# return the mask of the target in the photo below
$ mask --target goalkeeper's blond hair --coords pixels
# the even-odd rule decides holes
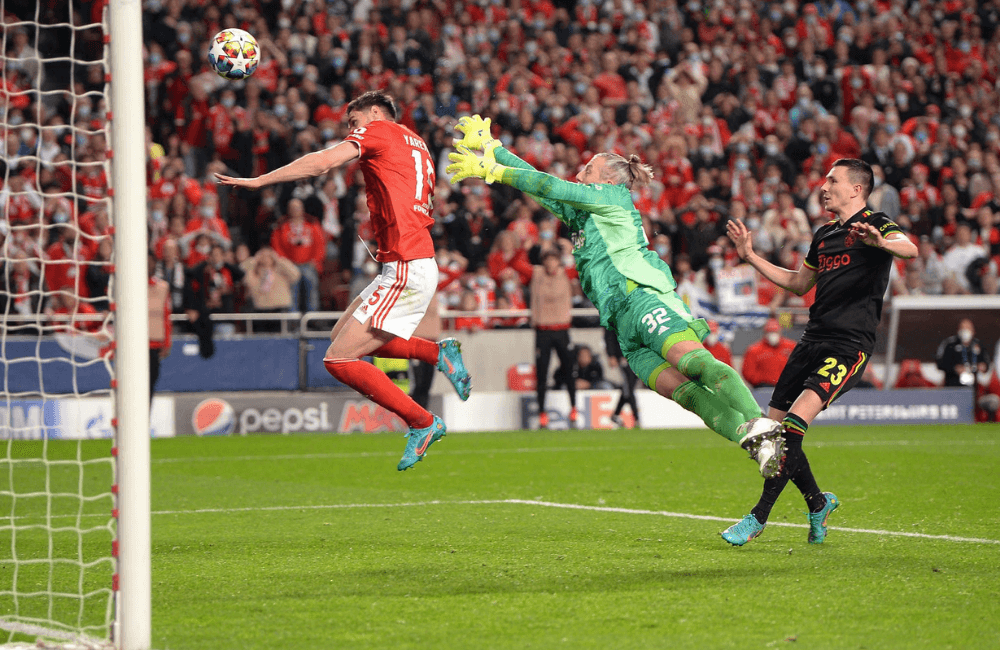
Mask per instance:
[[[596,155],[604,157],[606,161],[602,176],[612,184],[623,184],[631,190],[634,185],[645,185],[653,179],[653,171],[651,166],[642,162],[638,155],[632,154],[627,160],[618,154],[610,153],[602,153]]]

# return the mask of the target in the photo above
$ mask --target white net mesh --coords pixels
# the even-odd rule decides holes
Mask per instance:
[[[113,428],[110,280],[112,276],[109,175],[107,149],[107,61],[102,3],[0,0],[2,59],[0,95],[3,188],[0,192],[0,380],[0,438],[4,447],[0,459],[0,644],[69,647],[99,647],[108,645],[114,609],[115,472],[111,439]]]

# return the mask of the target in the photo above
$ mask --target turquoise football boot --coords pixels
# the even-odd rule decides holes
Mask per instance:
[[[438,342],[439,356],[436,367],[447,377],[454,387],[459,397],[464,401],[468,400],[471,390],[471,378],[463,362],[460,342],[453,338],[449,338]]]
[[[397,467],[398,471],[404,471],[423,459],[430,445],[446,435],[446,428],[441,418],[435,415],[432,424],[426,428],[416,429],[411,427],[407,434],[408,441],[402,458]]]
[[[766,524],[760,524],[753,514],[748,514],[744,518],[721,533],[722,538],[726,541],[735,546],[741,546],[760,535],[766,527]]]
[[[829,514],[839,507],[840,502],[836,496],[829,492],[822,492],[826,499],[826,504],[823,509],[818,512],[808,514],[810,529],[807,541],[811,544],[819,544],[823,543],[827,534],[827,521]]]

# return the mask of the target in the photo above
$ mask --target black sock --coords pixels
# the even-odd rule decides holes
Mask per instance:
[[[750,512],[760,524],[765,524],[774,505],[789,480],[787,476],[781,474],[780,476],[765,480],[763,490],[760,498],[758,502]]]
[[[762,494],[757,505],[750,511],[760,524],[765,524],[773,507],[789,480],[794,480],[800,466],[804,463],[809,466],[802,450],[802,440],[808,425],[803,419],[793,413],[788,413],[782,422],[785,428],[786,452],[786,458],[783,470],[777,477],[765,480]]]
[[[793,483],[797,486],[804,497],[810,512],[819,512],[826,504],[826,500],[819,488],[813,475],[807,458],[802,449],[802,442],[809,425],[800,417],[794,413],[789,412],[783,420],[787,450],[786,471]],[[789,461],[795,456],[794,467],[789,467]]]
[[[820,511],[826,506],[826,498],[820,490],[810,467],[808,460],[802,452],[801,459],[798,465],[795,474],[790,478],[803,495],[810,512],[815,513]]]
[[[800,441],[808,429],[809,425],[804,419],[793,413],[788,412],[782,422],[784,426],[786,433],[791,433],[798,434]]]
[[[792,452],[786,454],[785,467],[779,475],[773,478],[765,479],[762,493],[757,505],[750,511],[760,524],[765,524],[775,503],[793,474],[798,460],[798,454]]]

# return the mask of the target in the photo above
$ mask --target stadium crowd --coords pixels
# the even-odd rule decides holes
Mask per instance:
[[[171,284],[176,312],[340,308],[376,273],[362,177],[356,167],[258,193],[218,191],[213,172],[256,176],[346,136],[346,102],[365,89],[385,89],[398,99],[401,122],[423,136],[438,161],[434,227],[444,304],[456,309],[526,306],[527,269],[551,249],[572,267],[571,243],[559,221],[509,188],[469,181],[452,188],[444,171],[457,117],[474,112],[493,118],[494,136],[538,168],[570,179],[594,151],[638,153],[655,168],[655,183],[635,193],[653,249],[671,265],[682,293],[712,298],[718,270],[739,262],[723,226],[730,217],[743,219],[754,233],[755,248],[785,267],[798,267],[816,227],[828,220],[817,194],[832,161],[858,156],[873,165],[877,181],[870,207],[888,213],[920,246],[920,257],[893,270],[892,295],[998,293],[1000,260],[1000,2],[901,0],[795,2],[632,0],[361,0],[237,0],[222,4],[193,0],[144,0],[148,226],[159,275]],[[74,39],[65,27],[40,28],[16,22],[34,19],[35,4],[7,3],[3,93],[6,125],[0,229],[10,280],[18,288],[45,286],[46,304],[20,289],[12,311],[28,314],[75,304],[106,309],[108,246],[105,73],[100,48],[100,2],[74,3]],[[246,82],[228,82],[208,69],[205,53],[210,36],[229,25],[248,30],[260,44],[261,64]],[[771,310],[810,303],[761,280],[758,301]],[[457,327],[523,326],[526,322],[486,316],[454,323]],[[40,8],[41,26],[65,21],[65,9],[51,1]],[[63,56],[70,41],[78,64],[41,64],[39,57]]]

